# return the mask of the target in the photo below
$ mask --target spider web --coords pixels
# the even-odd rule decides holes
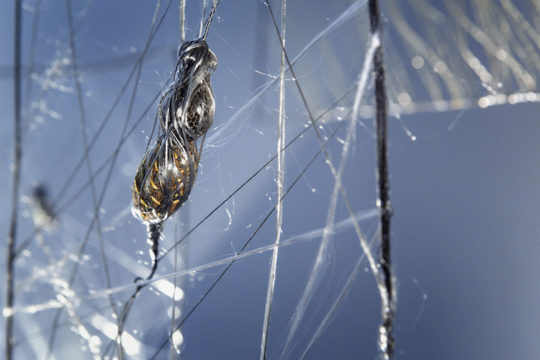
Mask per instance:
[[[280,40],[266,6],[261,2],[239,5],[222,0],[207,39],[218,60],[218,69],[212,78],[216,102],[216,118],[204,143],[198,177],[189,200],[165,226],[161,243],[161,260],[155,278],[139,293],[123,326],[122,348],[116,342],[120,311],[136,287],[133,279],[146,276],[151,266],[144,226],[133,218],[129,209],[132,179],[153,131],[157,101],[174,68],[180,38],[178,1],[161,0],[156,3],[108,2],[40,2],[24,2],[23,57],[23,146],[21,211],[18,227],[14,309],[3,309],[15,319],[15,358],[204,358],[254,358],[261,355],[261,338],[268,358],[377,358],[377,330],[380,319],[380,298],[359,238],[369,243],[375,255],[379,239],[376,203],[374,108],[370,55],[377,37],[370,34],[367,4],[363,1],[287,2],[285,44],[295,75],[283,61]],[[518,349],[505,345],[526,315],[517,310],[500,315],[489,302],[513,285],[516,296],[535,302],[537,286],[511,282],[516,276],[528,281],[537,270],[520,267],[512,262],[539,252],[529,240],[535,226],[513,219],[513,202],[524,203],[534,196],[536,172],[526,172],[534,158],[537,128],[531,118],[537,105],[540,56],[539,9],[535,2],[486,1],[392,2],[383,4],[385,61],[391,121],[391,180],[396,224],[392,231],[396,244],[398,303],[396,358],[485,358],[478,348],[499,339],[491,354],[522,352],[520,358],[534,358],[534,343],[526,329],[519,333],[524,342]],[[212,1],[186,4],[186,40],[195,38],[212,5]],[[508,186],[500,223],[520,224],[524,232],[490,231],[497,202],[489,196],[503,192],[489,176]],[[54,220],[50,219],[31,191],[39,184],[47,187]],[[10,59],[3,56],[3,108],[10,109]],[[447,180],[453,169],[473,178],[469,199],[457,180]],[[454,336],[465,340],[477,335],[479,344],[468,344],[460,351],[445,348]],[[509,332],[493,333],[480,319],[499,316],[495,324],[507,324]],[[495,270],[478,276],[492,262],[517,267],[504,276]],[[469,319],[454,323],[445,316],[445,304]],[[11,159],[12,133],[5,130],[3,159]],[[442,297],[469,298],[470,313]],[[272,260],[277,265],[271,303],[267,294]],[[453,278],[435,270],[442,263],[455,262]],[[524,239],[513,253],[498,237]],[[6,201],[0,223],[7,230],[11,208]],[[526,307],[526,301],[502,300],[499,306]],[[486,279],[500,279],[501,288],[483,288]],[[486,258],[476,269],[467,253]],[[524,120],[513,127],[505,124],[518,113]],[[475,159],[501,164],[499,173]],[[461,217],[460,208],[470,214],[487,214],[487,218]],[[270,3],[280,23],[281,2]],[[516,151],[504,153],[493,138]],[[312,114],[321,138],[311,127],[308,113]],[[490,295],[474,297],[473,285]],[[484,145],[475,147],[481,133],[487,133]],[[482,238],[495,239],[489,252]],[[516,207],[519,211],[534,214],[536,209]],[[468,329],[461,338],[456,334],[462,326]],[[500,258],[495,256],[499,247],[505,249]],[[300,84],[307,103],[297,91]],[[11,188],[5,177],[0,185]],[[346,190],[346,200],[337,184]],[[440,328],[440,338],[431,334]]]

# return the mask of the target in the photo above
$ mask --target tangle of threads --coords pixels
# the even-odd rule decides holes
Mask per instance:
[[[172,121],[174,129],[173,134],[181,140],[192,141],[205,134],[211,126],[213,122],[215,107],[214,97],[210,81],[210,76],[217,66],[217,58],[209,48],[205,40],[199,39],[191,41],[184,42],[179,49],[177,66],[173,82],[161,98],[158,113],[161,127],[164,131],[168,131]]]
[[[196,145],[197,139],[204,136],[213,123],[215,104],[210,78],[217,65],[217,59],[203,38],[195,40],[184,42],[179,49],[177,65],[173,80],[160,99],[157,116],[160,124],[160,136],[154,147],[144,157],[137,171],[133,185],[132,211],[135,217],[148,224],[160,224],[179,209],[188,198],[195,180],[200,155]]]

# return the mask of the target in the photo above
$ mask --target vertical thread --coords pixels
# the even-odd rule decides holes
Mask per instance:
[[[385,77],[382,45],[380,43],[373,56],[373,63],[375,78],[375,88],[376,114],[375,121],[377,145],[377,176],[378,196],[377,205],[380,210],[380,221],[381,239],[379,265],[382,270],[384,289],[382,293],[381,325],[379,329],[379,338],[378,343],[384,359],[392,359],[394,350],[393,327],[395,308],[393,281],[391,262],[391,241],[390,237],[392,208],[390,200],[390,189],[388,169],[387,142],[387,98],[385,86]],[[382,28],[380,18],[380,12],[377,0],[369,0],[370,27],[373,36],[378,36],[382,39]]]

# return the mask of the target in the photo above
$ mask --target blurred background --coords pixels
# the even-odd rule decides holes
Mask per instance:
[[[387,78],[389,113],[389,155],[392,206],[392,250],[397,298],[395,359],[539,359],[540,311],[540,248],[539,135],[540,5],[534,1],[417,1],[381,1],[384,31],[382,38]],[[71,1],[23,0],[22,47],[23,158],[15,269],[15,359],[116,358],[121,354],[115,342],[120,311],[135,289],[134,278],[147,276],[151,267],[145,227],[130,214],[131,183],[147,146],[155,141],[152,131],[159,98],[175,68],[181,36],[179,2],[166,0]],[[356,221],[376,257],[379,239],[376,200],[373,82],[368,54],[372,40],[366,1],[286,1],[285,46],[296,76],[285,72],[285,135],[283,220],[267,349],[269,359],[376,359],[381,299],[353,226]],[[215,122],[205,138],[197,180],[188,202],[165,224],[156,281],[142,290],[130,308],[122,339],[126,358],[252,359],[259,358],[271,256],[276,234],[277,164],[281,45],[268,7],[261,1],[221,0],[206,39],[219,61],[212,80],[216,104]],[[1,16],[0,99],[5,121],[0,133],[4,197],[0,210],[0,230],[7,236],[11,213],[13,150],[13,3],[5,2]],[[187,1],[185,12],[185,39],[196,39],[212,7],[212,1]],[[342,169],[341,180],[352,209],[348,211],[328,164]],[[281,30],[282,1],[272,0],[270,5]],[[351,116],[356,95],[362,94],[357,117]],[[312,128],[308,113],[312,113],[321,137]],[[368,76],[366,88],[358,87],[362,74]],[[307,103],[299,95],[297,84],[302,88]]]

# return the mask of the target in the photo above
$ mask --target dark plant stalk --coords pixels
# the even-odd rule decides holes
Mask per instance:
[[[376,117],[375,121],[377,145],[377,171],[378,199],[377,204],[380,209],[380,218],[381,240],[379,263],[382,272],[384,287],[382,302],[382,314],[381,325],[379,329],[379,347],[384,359],[392,359],[394,350],[393,325],[395,310],[395,304],[391,260],[391,248],[390,237],[392,208],[390,200],[390,187],[388,169],[387,142],[387,98],[385,86],[385,76],[382,46],[380,42],[373,56],[373,62],[375,78]],[[370,27],[373,36],[379,36],[382,42],[382,28],[378,0],[369,0]]]
[[[11,216],[9,232],[7,240],[6,298],[5,307],[10,313],[6,315],[5,332],[6,359],[11,360],[13,357],[13,347],[14,343],[13,328],[13,315],[11,311],[14,301],[14,268],[15,257],[18,209],[18,202],[20,183],[20,167],[22,155],[21,110],[21,42],[22,20],[22,0],[15,0],[14,29],[14,134],[14,153]]]

